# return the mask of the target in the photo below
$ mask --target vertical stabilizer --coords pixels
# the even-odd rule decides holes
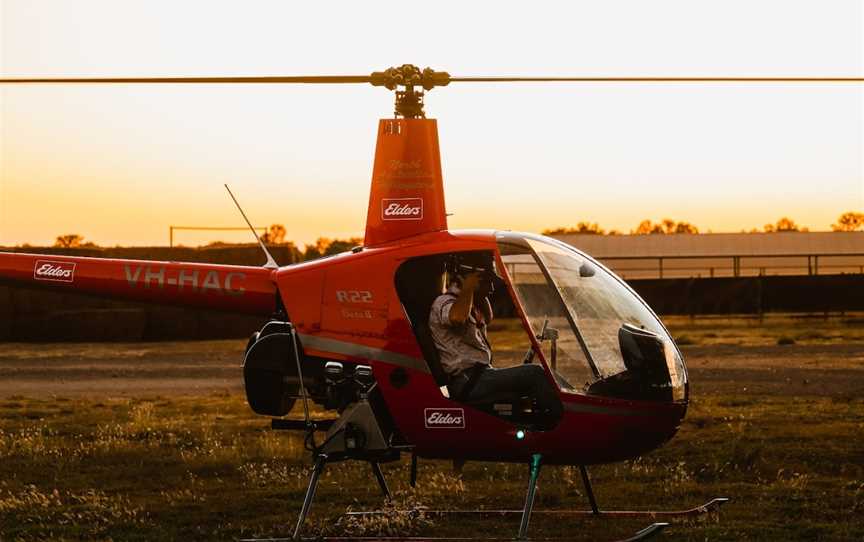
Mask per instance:
[[[365,246],[373,246],[427,232],[446,230],[447,226],[437,129],[437,122],[433,119],[381,119],[379,124],[364,242]]]

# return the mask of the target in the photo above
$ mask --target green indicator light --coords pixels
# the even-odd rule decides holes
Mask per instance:
[[[525,431],[520,429],[520,430],[517,431],[515,435],[517,440],[522,440],[524,439],[526,435]]]

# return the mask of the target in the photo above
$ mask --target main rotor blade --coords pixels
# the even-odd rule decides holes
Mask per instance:
[[[400,79],[398,71],[392,74],[388,72],[375,72],[371,75],[349,76],[320,75],[316,76],[230,76],[208,77],[57,77],[20,77],[0,78],[0,84],[66,83],[103,84],[151,84],[155,83],[168,84],[370,84],[392,88],[405,85],[406,80]],[[486,76],[476,77],[452,77],[445,72],[420,73],[417,69],[417,79],[411,83],[429,89],[436,86],[444,86],[452,82],[486,83],[536,82],[631,83],[835,83],[864,83],[864,77],[842,77],[826,76],[808,77],[792,76],[788,77],[710,76],[681,77],[675,76],[623,76],[531,77]]]
[[[513,82],[622,82],[626,83],[635,82],[659,83],[668,82],[675,83],[726,82],[735,83],[764,82],[768,83],[781,82],[842,82],[857,83],[864,82],[864,77],[741,77],[737,76],[723,77],[708,76],[704,77],[639,76],[633,77],[606,76],[584,77],[493,77],[450,77],[448,82],[485,82],[490,83]]]
[[[122,77],[100,78],[67,77],[63,78],[0,78],[0,84],[15,83],[109,83],[118,84],[141,83],[164,83],[168,84],[211,83],[219,84],[228,83],[244,84],[248,83],[267,84],[282,84],[286,83],[305,84],[342,84],[371,83],[371,76],[236,76],[214,77]]]

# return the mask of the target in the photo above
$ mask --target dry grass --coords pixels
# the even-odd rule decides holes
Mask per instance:
[[[0,534],[4,540],[78,539],[221,539],[288,534],[305,487],[308,464],[298,437],[267,431],[265,421],[250,415],[240,396],[169,399],[44,401],[21,398],[0,406]],[[848,540],[864,538],[864,528],[858,519],[864,506],[864,443],[864,399],[840,401],[818,398],[727,396],[697,397],[683,428],[671,445],[638,460],[592,469],[598,498],[604,507],[685,507],[723,494],[735,499],[722,513],[722,520],[675,529],[675,539],[710,540]],[[334,522],[346,510],[381,507],[383,503],[367,466],[337,463],[326,470],[310,527],[330,533],[381,534],[445,533],[510,534],[516,525],[498,520],[468,521],[460,524],[417,515],[398,514]],[[460,479],[443,462],[422,462],[418,489],[407,487],[407,463],[384,466],[397,496],[392,510],[432,508],[519,508],[525,484],[525,466],[469,463]],[[545,468],[537,508],[585,508],[578,470],[571,467]],[[547,523],[535,521],[536,533],[559,535],[601,526],[594,520]],[[618,529],[635,529],[639,523],[629,522]]]
[[[296,434],[270,432],[267,420],[250,413],[241,392],[179,396],[40,398],[18,396],[0,400],[0,540],[206,540],[289,535],[305,489],[309,458]],[[719,516],[669,528],[668,540],[864,540],[864,399],[860,393],[828,394],[809,387],[793,392],[782,386],[758,388],[738,371],[723,372],[723,359],[700,381],[700,368],[690,372],[697,390],[682,430],[670,444],[638,460],[592,468],[592,476],[601,508],[686,508],[720,495],[734,498]],[[451,520],[416,514],[397,514],[396,510],[434,508],[521,508],[526,481],[526,466],[469,462],[459,478],[445,462],[421,461],[418,488],[408,487],[408,466],[407,461],[383,466],[397,498],[382,517],[338,519],[344,511],[385,507],[369,467],[362,464],[335,464],[324,472],[308,532],[366,534],[512,536],[518,519]],[[532,533],[583,540],[610,539],[643,527],[648,521],[617,522],[602,519],[542,520],[532,522]],[[584,509],[587,505],[576,467],[546,467],[542,474],[537,508]],[[722,328],[684,321],[670,326],[701,341],[729,339],[770,343],[773,333],[790,334],[797,325],[760,328],[733,322]],[[864,389],[859,358],[832,361],[848,371],[851,389]],[[860,326],[849,329],[836,325],[813,332],[860,337]],[[824,369],[801,364],[793,369],[817,381]],[[767,370],[782,382],[783,368]],[[825,340],[816,336],[800,339],[805,343]],[[792,344],[790,353],[806,347]]]

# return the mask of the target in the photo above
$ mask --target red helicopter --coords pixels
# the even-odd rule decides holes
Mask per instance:
[[[395,117],[379,120],[364,243],[347,253],[279,268],[262,243],[268,263],[257,267],[0,253],[0,280],[30,287],[43,287],[107,297],[255,314],[267,321],[248,343],[242,371],[248,402],[254,412],[272,417],[272,428],[303,431],[315,463],[293,537],[298,540],[325,463],[351,459],[369,462],[385,495],[390,496],[379,463],[398,460],[403,451],[412,455],[411,484],[415,484],[418,457],[529,463],[527,496],[521,514],[518,538],[526,538],[541,464],[580,466],[591,510],[573,514],[669,516],[701,514],[722,505],[724,498],[687,511],[601,512],[594,498],[586,466],[634,458],[671,440],[685,416],[690,395],[685,360],[661,321],[626,283],[582,251],[545,236],[507,231],[450,231],[447,224],[436,120],[424,117],[424,92],[454,82],[500,83],[521,81],[638,82],[862,81],[850,78],[510,77],[452,77],[447,73],[405,65],[364,76],[137,78],[0,78],[2,84],[55,83],[291,83],[324,84],[366,83],[396,91]],[[530,396],[470,403],[452,398],[429,327],[430,307],[457,266],[478,261],[490,262],[484,271],[492,285],[491,306],[517,317],[527,355],[508,364],[533,363],[541,367],[563,406],[563,415],[546,420]],[[313,420],[309,415],[309,401],[335,412],[331,420]],[[304,419],[285,419],[297,400],[303,401]],[[634,535],[634,540],[658,533],[666,523],[656,523]]]

